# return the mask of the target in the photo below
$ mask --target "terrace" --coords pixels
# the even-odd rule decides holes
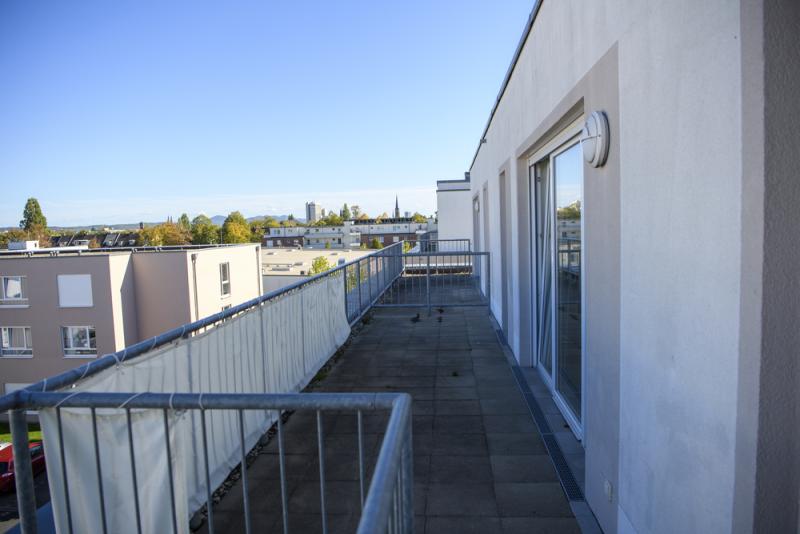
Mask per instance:
[[[572,477],[554,466],[565,462],[522,374],[509,358],[485,305],[489,294],[487,254],[464,251],[402,253],[401,243],[296,285],[128,349],[125,353],[97,360],[94,369],[82,368],[0,400],[0,407],[10,410],[13,432],[27,408],[42,410],[55,521],[65,531],[164,531],[251,532],[579,532],[586,524],[585,505]],[[167,384],[158,393],[136,381],[119,386],[120,374],[151,373],[146,362],[180,361],[187,351],[204,386],[169,384],[170,376],[158,378]],[[325,319],[344,299],[343,320],[353,326],[352,334],[331,360],[317,331],[334,329]],[[37,531],[30,478],[18,471],[18,493],[26,532]],[[242,382],[221,388],[213,383],[218,373]],[[287,332],[270,321],[289,314],[285,322],[297,331]],[[145,450],[148,465],[163,465],[164,469],[142,469]],[[80,444],[95,454],[79,455]]]

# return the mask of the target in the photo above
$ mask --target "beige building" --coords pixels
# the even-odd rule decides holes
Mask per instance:
[[[0,384],[4,393],[62,372],[105,354],[114,352],[134,343],[256,297],[262,293],[259,245],[234,246],[164,250],[147,249],[72,253],[0,254]]]
[[[330,265],[334,267],[357,259],[375,251],[357,248],[353,249],[321,250],[290,248],[269,248],[261,250],[262,266],[262,281],[264,294],[303,280],[310,276],[309,272],[315,258],[324,257]]]

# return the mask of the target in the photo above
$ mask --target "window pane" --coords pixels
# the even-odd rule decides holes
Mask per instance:
[[[6,299],[12,300],[13,299],[20,299],[24,298],[22,291],[22,281],[21,277],[3,277],[3,291]]]
[[[88,346],[93,349],[97,348],[96,347],[96,337],[95,328],[93,327],[89,327],[88,331],[89,339],[89,344]]]
[[[580,145],[576,144],[555,157],[556,231],[557,240],[556,259],[557,293],[556,314],[557,360],[556,388],[580,421],[581,415],[582,312],[581,305],[581,251],[582,239],[581,232],[583,169],[583,163]]]
[[[68,327],[62,327],[62,335],[63,345],[65,349],[70,348],[71,346],[71,340],[70,336],[69,329]]]

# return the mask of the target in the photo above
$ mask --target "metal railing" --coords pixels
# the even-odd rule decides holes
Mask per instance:
[[[163,412],[164,443],[169,473],[170,521],[172,532],[179,532],[171,456],[179,452],[171,449],[170,414],[180,411],[199,411],[202,424],[202,452],[207,495],[208,533],[214,533],[214,504],[210,480],[206,417],[208,411],[233,411],[237,413],[241,456],[240,472],[243,497],[244,530],[249,534],[252,529],[252,510],[248,488],[247,462],[248,448],[245,444],[244,412],[271,410],[279,412],[304,410],[316,412],[316,422],[322,532],[327,532],[324,413],[332,411],[356,412],[357,432],[353,448],[358,450],[357,464],[361,510],[357,533],[413,533],[413,468],[411,396],[401,393],[210,394],[124,393],[88,393],[35,392],[23,390],[14,396],[12,405],[8,406],[12,430],[16,469],[15,473],[22,533],[37,532],[33,477],[28,446],[25,410],[54,410],[58,421],[58,444],[68,532],[73,533],[73,511],[70,505],[68,485],[69,476],[61,414],[64,409],[83,409],[91,418],[95,472],[91,473],[97,484],[98,505],[101,511],[101,524],[96,527],[97,531],[108,532],[111,519],[107,517],[104,488],[108,474],[103,472],[98,435],[98,410],[117,412],[126,416],[131,474],[131,497],[127,503],[136,520],[136,532],[143,532],[140,504],[141,489],[136,474],[147,468],[135,462],[137,441],[131,422],[131,415],[149,411]],[[363,411],[391,410],[369,488],[366,492]],[[283,418],[277,417],[275,438],[278,442],[282,526],[285,534],[290,532]],[[90,474],[85,472],[70,474],[87,480]],[[116,507],[115,514],[123,513]]]
[[[426,307],[429,314],[434,307],[439,308],[459,306],[488,306],[491,293],[489,252],[455,251],[443,251],[439,252],[412,252],[401,254],[400,259],[402,263],[400,271],[393,284],[387,288],[375,306],[380,307]]]
[[[324,278],[341,279],[344,285],[344,308],[349,324],[357,322],[403,272],[402,241],[307,279],[266,294],[189,324],[187,324],[138,343],[112,354],[107,354],[71,370],[38,382],[22,390],[0,397],[0,413],[9,411],[15,463],[18,504],[22,533],[35,532],[36,507],[31,498],[33,494],[30,455],[27,447],[27,428],[24,411],[51,405],[48,400],[65,401],[61,406],[76,406],[75,399],[85,399],[89,408],[108,407],[104,404],[91,405],[104,398],[102,395],[124,395],[128,399],[133,393],[77,393],[66,402],[64,394],[54,392],[77,384],[79,381],[154,351],[154,350],[187,338],[278,298],[282,298]],[[372,497],[373,501],[383,503],[365,507],[365,517],[371,517],[367,529],[358,532],[377,532],[381,530],[371,528],[385,519],[386,510],[398,505],[392,499],[392,493]],[[230,409],[252,410],[250,402],[270,402],[274,395],[259,394],[267,400],[253,401],[250,395],[220,394],[219,402]],[[350,403],[353,408],[365,398],[345,394],[326,409]],[[380,482],[381,478],[373,478],[374,491],[387,491],[392,489],[388,482]],[[395,528],[392,532],[411,532],[406,527],[411,523],[393,519]],[[402,430],[387,428],[386,440],[399,439]],[[394,462],[398,453],[389,452],[381,462]],[[174,403],[148,407],[176,408],[174,401],[180,394],[172,394]],[[379,471],[393,474],[396,467],[383,467]],[[388,451],[394,451],[398,444],[384,444]],[[403,498],[403,506],[412,506],[411,500]],[[204,407],[211,397],[207,394],[202,397]],[[136,399],[147,398],[147,394],[138,393]],[[132,409],[141,405],[133,403],[127,405]],[[298,399],[296,406],[305,402]],[[379,470],[376,466],[375,477],[377,477]],[[164,397],[152,397],[163,401]],[[235,404],[240,400],[246,404]]]
[[[410,253],[447,252],[472,252],[471,239],[427,239],[423,238],[416,241],[406,241],[405,251]]]

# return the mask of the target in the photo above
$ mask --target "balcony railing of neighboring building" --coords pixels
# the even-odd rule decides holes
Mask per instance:
[[[311,410],[317,413],[320,473],[320,509],[325,522],[325,496],[323,415],[330,410],[358,413],[357,443],[363,508],[357,532],[411,532],[413,520],[413,488],[410,397],[402,394],[299,394],[349,336],[351,327],[373,306],[402,306],[412,303],[397,297],[411,288],[416,305],[485,305],[488,299],[488,253],[460,252],[403,253],[410,245],[401,242],[302,281],[160,335],[0,398],[0,412],[9,411],[15,460],[17,496],[23,532],[36,532],[36,509],[27,439],[26,410],[38,410],[43,430],[54,519],[60,532],[187,531],[191,515],[205,506],[213,530],[213,494],[270,427],[277,427],[281,478],[285,477],[281,411]],[[363,467],[361,413],[373,410],[392,411],[367,492]],[[437,302],[437,289],[448,285],[465,289],[461,302]],[[281,502],[285,533],[289,531],[285,483]],[[248,526],[252,510],[245,497],[243,515]],[[246,496],[246,469],[240,469]]]

